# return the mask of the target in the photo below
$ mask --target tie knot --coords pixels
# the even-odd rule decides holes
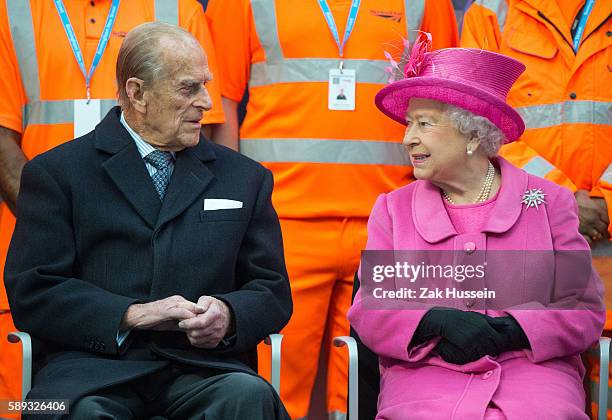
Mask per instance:
[[[172,154],[170,152],[166,152],[157,150],[150,153],[143,158],[158,170],[163,170],[169,167],[173,160]]]

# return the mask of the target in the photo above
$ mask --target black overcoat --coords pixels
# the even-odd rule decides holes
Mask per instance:
[[[290,319],[292,305],[278,218],[271,204],[272,174],[259,164],[229,149],[201,139],[197,146],[177,152],[174,171],[163,203],[159,199],[147,170],[133,140],[119,121],[120,109],[116,106],[92,132],[32,159],[24,168],[17,208],[17,222],[6,265],[5,282],[15,325],[33,336],[41,368],[35,376],[30,398],[76,398],[113,384],[121,383],[157,370],[172,361],[232,371],[254,372],[256,345],[267,335],[280,330]],[[183,332],[132,332],[120,349],[117,344],[117,332],[126,308],[133,303],[155,301],[173,295],[179,295],[196,302],[201,295],[213,295],[231,306],[237,331],[231,342],[212,351],[192,347]],[[243,202],[243,208],[204,211],[204,199],[228,199]]]

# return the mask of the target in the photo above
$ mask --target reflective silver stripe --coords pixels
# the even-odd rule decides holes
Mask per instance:
[[[495,13],[496,17],[497,15],[498,24],[500,32],[503,32],[507,15],[508,9],[507,0],[476,0],[475,3],[488,9]]]
[[[343,412],[339,411],[335,410],[337,411],[329,412],[328,415],[328,420],[346,420],[347,418],[347,414]]]
[[[612,243],[608,240],[603,240],[596,242],[593,246],[591,250],[592,256],[597,256],[612,257]],[[609,407],[612,407],[612,404],[609,404]]]
[[[251,87],[255,87],[281,83],[304,82],[327,82],[329,79],[329,69],[338,66],[338,59],[287,59],[277,64],[269,64],[266,62],[254,63],[251,67],[251,78],[249,83]],[[388,62],[381,60],[370,60],[348,59],[344,61],[344,69],[356,69],[357,83],[364,83],[385,84],[387,78],[384,69],[388,66]]]
[[[524,165],[522,169],[528,173],[536,176],[543,177],[556,167],[545,159],[537,155]]]
[[[612,184],[612,162],[601,176],[601,180],[606,182]]]
[[[321,163],[364,164],[399,165],[410,166],[410,161],[404,147],[401,143],[397,143],[363,140],[333,140],[284,138],[282,139],[245,139],[240,141],[240,149],[243,154],[259,162],[298,162]]]
[[[155,10],[155,20],[157,21],[175,25],[179,25],[178,6],[178,0],[155,0],[154,4]]]
[[[251,6],[258,38],[265,53],[265,62],[251,64],[249,87],[257,87],[280,83],[313,82],[327,82],[329,78],[329,69],[338,67],[338,59],[314,58],[300,58],[284,59],[278,34],[276,13],[274,0],[251,0]],[[358,83],[386,84],[385,69],[389,65],[385,60],[344,59],[344,67],[348,69],[355,69]],[[417,30],[423,18],[424,0],[405,0],[407,26],[416,25]],[[410,6],[410,13],[407,11]]]
[[[14,47],[19,65],[20,74],[28,100],[31,101],[40,98],[40,84],[33,24],[30,5],[30,1],[16,0],[7,0],[6,3],[8,18]]]
[[[408,40],[412,43],[416,38],[418,34],[417,30],[420,30],[423,19],[425,4],[425,0],[404,0],[405,14],[406,18],[407,36]]]
[[[523,119],[528,129],[541,128],[549,127],[562,124],[575,124],[580,123],[606,125],[612,124],[612,102],[596,101],[565,101],[565,102],[516,108]]]
[[[70,124],[74,123],[74,100],[58,100],[56,101],[34,101],[27,104],[25,108],[24,117],[24,127],[29,125]],[[113,106],[118,105],[115,99],[105,99],[101,100],[100,113],[100,120],[104,117]]]
[[[260,44],[265,52],[266,63],[273,64],[279,64],[283,62],[283,55],[278,34],[275,4],[275,0],[251,0],[251,7],[255,24],[255,27]]]
[[[112,108],[117,105],[118,105],[118,102],[114,99],[101,99],[100,102],[101,102],[100,107],[100,119],[103,119],[110,110]]]

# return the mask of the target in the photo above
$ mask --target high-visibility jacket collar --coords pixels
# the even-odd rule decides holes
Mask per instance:
[[[596,2],[588,20],[577,55],[573,50],[573,42],[569,26],[565,20],[557,2],[552,1],[544,2],[536,0],[519,0],[516,5],[516,10],[527,15],[536,20],[546,27],[550,32],[569,67],[575,72],[589,57],[602,50],[612,45],[612,37],[604,35],[604,39],[596,39],[593,37],[596,30],[612,16],[612,9],[609,2],[601,1]],[[499,29],[503,31],[504,27]]]

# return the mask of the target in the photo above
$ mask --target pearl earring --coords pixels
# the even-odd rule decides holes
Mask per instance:
[[[467,150],[467,155],[470,155],[470,157],[473,153],[474,152],[470,149]]]

